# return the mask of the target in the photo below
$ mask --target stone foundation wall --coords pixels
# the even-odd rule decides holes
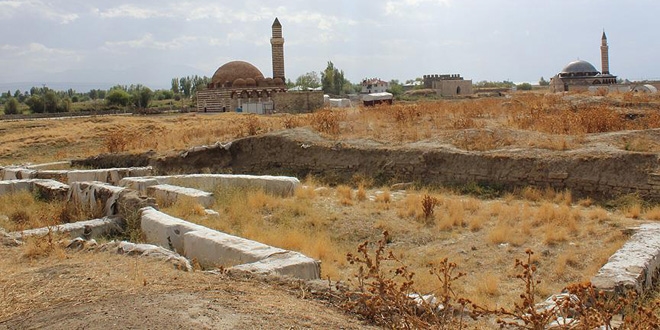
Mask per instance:
[[[274,106],[275,112],[282,113],[307,113],[312,112],[323,107],[323,91],[306,91],[304,92],[294,92],[278,93],[273,96]]]

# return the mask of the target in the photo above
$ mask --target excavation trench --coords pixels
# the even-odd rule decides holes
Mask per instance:
[[[482,152],[465,151],[445,146],[428,146],[422,143],[396,147],[372,141],[359,140],[345,141],[332,141],[304,128],[239,139],[226,144],[195,147],[175,154],[157,156],[153,153],[139,154],[109,154],[73,161],[72,165],[93,168],[105,168],[121,166],[152,166],[155,172],[160,174],[177,173],[223,173],[267,175],[288,175],[300,178],[313,175],[330,184],[353,183],[358,177],[371,178],[376,185],[404,182],[412,182],[422,186],[461,186],[476,184],[500,190],[509,190],[530,186],[543,188],[551,187],[557,190],[569,189],[576,197],[588,196],[593,199],[609,199],[628,194],[636,194],[645,199],[655,201],[660,200],[660,175],[658,154],[608,150],[583,149],[574,151],[530,150],[498,150]]]

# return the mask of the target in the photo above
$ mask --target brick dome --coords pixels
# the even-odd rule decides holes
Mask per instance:
[[[260,70],[250,63],[242,61],[233,61],[225,64],[218,68],[212,77],[212,83],[217,86],[222,86],[228,82],[232,83],[238,79],[247,80],[248,78],[253,80],[259,79],[263,79],[264,77]]]

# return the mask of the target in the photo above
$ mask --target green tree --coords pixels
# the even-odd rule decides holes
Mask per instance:
[[[399,80],[394,79],[389,82],[389,88],[387,91],[393,94],[394,97],[398,97],[403,94],[403,86],[399,81]]]
[[[116,89],[111,89],[107,94],[105,98],[107,105],[125,106],[129,104],[130,99],[130,95],[125,90],[118,88],[114,88]]]
[[[131,100],[132,104],[139,108],[147,108],[149,105],[153,97],[153,91],[147,87],[140,85],[135,86],[131,88],[132,93],[131,94]]]
[[[321,86],[321,80],[318,73],[314,71],[312,71],[304,74],[300,76],[296,79],[295,86],[299,86],[303,88],[303,89],[314,88]]]
[[[10,97],[4,105],[4,114],[8,115],[13,114],[18,114],[18,109],[19,103],[17,99],[13,97]]]
[[[516,86],[518,90],[520,90],[527,91],[532,90],[532,85],[529,83],[522,83]]]
[[[344,78],[344,72],[335,67],[331,61],[328,61],[328,64],[325,70],[321,74],[321,83],[323,91],[327,94],[340,95],[346,92],[344,87],[347,83],[350,84],[350,82]]]
[[[189,77],[184,77],[180,78],[180,87],[182,92],[186,98],[190,98],[192,92],[193,82],[191,78]]]
[[[25,102],[28,106],[31,112],[34,113],[43,113],[45,109],[43,99],[40,95],[33,94],[35,95],[30,96]]]
[[[172,78],[171,85],[171,91],[175,94],[177,94],[181,92],[179,83],[179,79],[177,78]]]
[[[539,85],[542,86],[547,86],[549,85],[549,81],[547,81],[543,78],[545,77],[541,77],[539,81]]]
[[[43,97],[44,107],[45,112],[52,113],[58,112],[58,103],[59,99],[57,95],[54,91],[50,90],[48,90],[44,95]]]
[[[66,97],[62,98],[57,107],[56,111],[59,112],[70,112],[72,108],[72,102],[70,98],[69,97]]]

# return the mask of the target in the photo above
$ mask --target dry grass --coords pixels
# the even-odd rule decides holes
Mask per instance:
[[[311,114],[260,116],[233,113],[211,114],[198,117],[195,113],[163,115],[147,117],[123,116],[76,118],[53,121],[34,121],[0,122],[0,162],[36,162],[77,157],[85,157],[105,152],[144,152],[150,150],[162,152],[223,141],[295,127],[308,127],[331,138],[342,139],[368,138],[391,144],[399,144],[429,139],[467,150],[482,151],[509,147],[526,148],[530,147],[562,151],[581,147],[590,139],[586,134],[630,130],[641,130],[660,128],[660,114],[650,111],[632,120],[623,115],[632,106],[651,108],[660,105],[660,96],[626,96],[615,93],[600,101],[592,101],[589,96],[575,95],[564,99],[557,95],[544,95],[533,93],[518,93],[511,99],[487,98],[472,100],[443,100],[413,103],[399,103],[392,106],[321,111]],[[656,152],[660,150],[660,141],[654,137],[630,133],[614,137],[613,144],[624,150],[644,152]]]
[[[194,212],[194,206],[187,206],[187,219],[220,230],[275,246],[298,251],[322,261],[322,276],[345,281],[352,271],[344,256],[365,239],[377,239],[383,230],[390,232],[391,246],[397,257],[406,262],[418,274],[417,283],[422,290],[434,291],[432,279],[422,275],[428,265],[437,262],[438,258],[447,257],[459,261],[464,270],[488,269],[492,277],[486,280],[478,276],[466,276],[464,284],[455,289],[468,293],[472,292],[480,303],[500,305],[509,303],[516,299],[511,294],[511,254],[522,254],[527,247],[545,253],[534,256],[534,262],[543,266],[540,275],[544,280],[541,290],[548,293],[559,292],[568,281],[589,279],[615,250],[623,244],[625,238],[613,225],[624,228],[633,220],[625,217],[623,209],[609,213],[602,208],[591,206],[567,205],[568,192],[541,191],[541,200],[537,202],[514,196],[486,201],[445,192],[434,192],[413,190],[391,194],[387,209],[377,197],[357,202],[356,191],[347,186],[324,188],[308,181],[292,198],[275,197],[253,189],[216,191],[217,200],[214,209],[220,213],[219,217],[213,218]],[[438,199],[432,226],[425,225],[422,201],[425,194]],[[365,196],[376,196],[385,190],[381,188],[364,189]],[[578,266],[575,260],[580,255]]]
[[[66,222],[75,221],[79,219],[72,219],[65,214],[66,206],[64,202],[45,202],[35,199],[31,192],[26,191],[22,191],[12,194],[0,195],[0,227],[8,231],[17,231],[54,225]]]

